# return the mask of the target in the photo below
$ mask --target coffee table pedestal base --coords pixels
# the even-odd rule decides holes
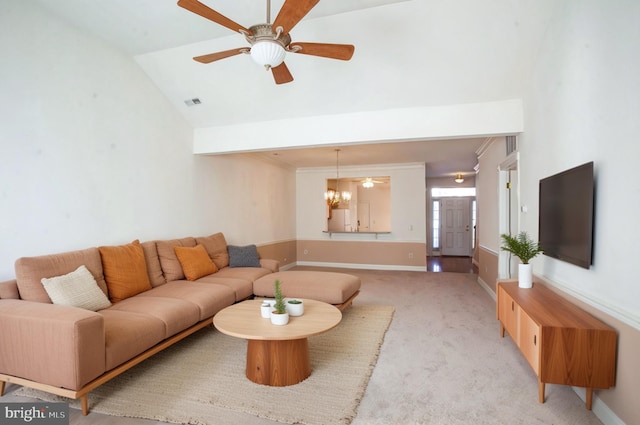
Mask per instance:
[[[248,340],[246,370],[246,375],[249,380],[259,384],[273,386],[285,386],[297,384],[311,375],[311,367],[309,357],[308,342],[306,338],[290,340]]]

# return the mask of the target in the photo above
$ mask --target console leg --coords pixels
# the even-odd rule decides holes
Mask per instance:
[[[586,407],[588,410],[592,410],[593,390],[593,388],[586,388]]]
[[[545,401],[545,383],[541,381],[539,381],[539,386],[538,390],[539,394],[539,401],[540,403],[544,403]]]

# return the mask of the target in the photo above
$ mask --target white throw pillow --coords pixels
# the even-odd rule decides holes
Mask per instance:
[[[99,287],[95,279],[89,270],[82,264],[78,269],[65,275],[49,278],[42,278],[41,281],[47,293],[54,304],[72,306],[95,311],[110,307],[111,303],[105,294]]]

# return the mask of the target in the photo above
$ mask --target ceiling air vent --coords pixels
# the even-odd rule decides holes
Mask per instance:
[[[191,98],[193,99],[188,99],[183,102],[189,107],[201,104],[201,102],[199,98]]]

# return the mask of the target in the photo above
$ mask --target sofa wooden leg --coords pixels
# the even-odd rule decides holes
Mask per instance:
[[[82,414],[83,416],[87,416],[89,412],[88,411],[88,394],[85,394],[80,397],[81,401],[82,411]]]
[[[4,394],[5,386],[5,381],[0,381],[0,396],[1,398]]]
[[[343,303],[335,306],[341,311],[345,311],[344,310],[352,305],[353,301],[359,293],[360,291],[358,290],[349,298]]]

